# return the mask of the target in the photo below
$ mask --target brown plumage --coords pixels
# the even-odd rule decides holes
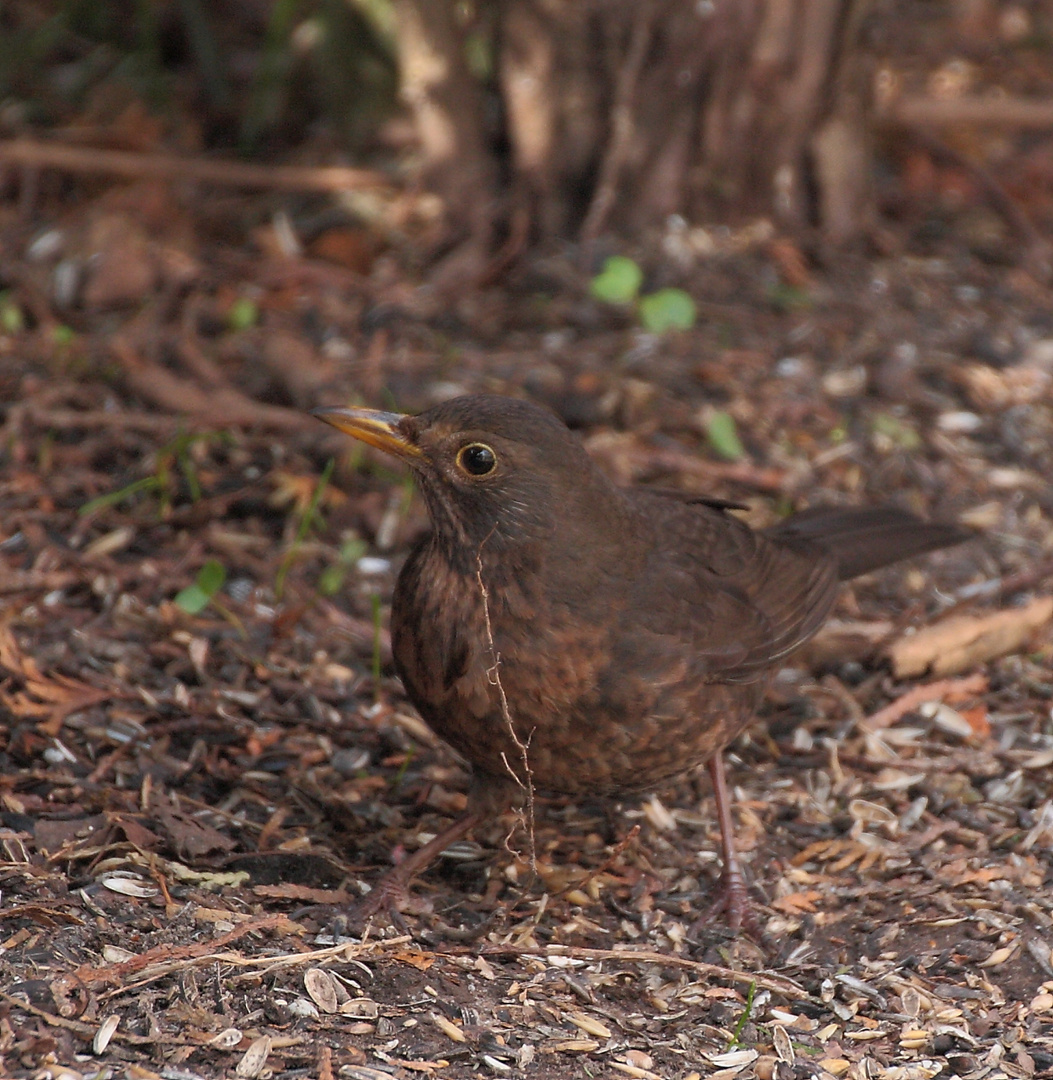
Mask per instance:
[[[523,745],[535,787],[575,795],[619,795],[650,790],[709,762],[723,830],[729,920],[742,921],[742,889],[731,848],[730,819],[719,753],[751,719],[775,667],[819,629],[834,602],[839,581],[909,556],[958,542],[968,535],[952,525],[929,524],[895,508],[808,510],[763,533],[752,530],[716,502],[616,487],[590,459],[577,438],[550,412],[522,400],[480,395],[456,398],[414,417],[355,409],[319,409],[315,414],[347,433],[402,457],[415,471],[434,528],[413,550],[399,577],[391,607],[394,660],[411,700],[430,727],[472,764],[475,778],[468,813],[402,874],[402,880],[483,816],[510,805],[518,793],[513,771],[523,780]]]

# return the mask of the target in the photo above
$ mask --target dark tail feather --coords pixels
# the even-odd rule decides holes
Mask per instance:
[[[810,509],[794,515],[766,532],[769,537],[792,547],[799,543],[821,546],[838,559],[840,580],[846,580],[907,558],[965,541],[976,534],[955,525],[927,522],[906,511],[889,507],[857,508],[831,508]]]

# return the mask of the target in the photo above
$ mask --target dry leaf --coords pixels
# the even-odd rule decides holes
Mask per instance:
[[[953,617],[899,639],[887,649],[896,678],[911,678],[930,672],[935,675],[951,675],[960,673],[989,660],[1024,650],[1038,631],[1053,619],[1053,597],[1039,597],[1024,607],[1005,610],[982,616],[963,616]]]
[[[420,971],[425,972],[435,963],[435,956],[417,951],[413,950],[403,950],[394,954],[392,958],[414,967]]]
[[[15,679],[23,684],[23,690],[11,692],[0,690],[0,703],[18,717],[40,719],[39,728],[43,733],[54,737],[58,735],[66,718],[70,714],[100,703],[114,696],[110,691],[102,690],[59,673],[44,676],[32,658],[23,654],[11,630],[4,625],[0,630],[0,668],[6,669]]]
[[[795,914],[801,912],[814,912],[816,908],[816,902],[822,898],[822,893],[816,890],[809,890],[792,893],[774,900],[771,904],[772,907],[786,914]]]

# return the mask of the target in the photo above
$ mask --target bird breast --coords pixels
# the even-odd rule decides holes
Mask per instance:
[[[478,575],[459,572],[446,561],[440,549],[426,540],[411,555],[400,576],[393,603],[392,636],[394,658],[410,699],[431,728],[482,773],[507,780],[510,770],[522,775],[524,749],[535,787],[561,792],[612,795],[648,790],[701,764],[734,735],[756,704],[762,687],[709,685],[693,674],[680,642],[639,640],[619,590],[604,589],[602,617],[579,595],[573,603],[543,590],[544,574],[509,575],[494,567],[500,588],[487,583],[487,566]]]

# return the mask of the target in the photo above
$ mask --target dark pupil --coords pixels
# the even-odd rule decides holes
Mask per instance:
[[[488,474],[495,466],[495,457],[492,451],[484,446],[468,446],[462,453],[462,465],[468,473],[478,476]]]

